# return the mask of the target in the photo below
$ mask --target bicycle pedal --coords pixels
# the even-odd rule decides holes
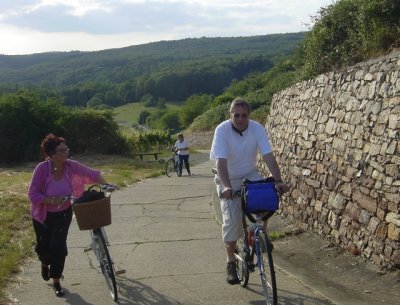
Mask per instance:
[[[88,252],[94,249],[92,247],[88,247],[84,249],[84,253]]]
[[[126,272],[126,270],[124,269],[122,269],[117,271],[116,270],[115,275],[119,275],[127,273]]]

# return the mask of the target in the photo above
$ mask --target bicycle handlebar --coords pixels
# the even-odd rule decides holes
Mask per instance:
[[[99,184],[101,192],[108,193],[110,193],[114,191],[119,189],[120,188],[116,185],[112,184]],[[66,201],[72,201],[76,199],[78,199],[79,198],[72,195],[67,195],[62,197],[62,202],[58,204],[60,205],[62,204]]]

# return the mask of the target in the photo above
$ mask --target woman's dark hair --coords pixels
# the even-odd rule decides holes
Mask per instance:
[[[49,133],[43,140],[40,146],[41,156],[42,159],[45,160],[49,159],[55,153],[57,146],[61,143],[66,143],[65,139],[61,137],[58,137],[53,134]]]

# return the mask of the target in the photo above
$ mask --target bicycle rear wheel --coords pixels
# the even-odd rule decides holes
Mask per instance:
[[[118,295],[116,282],[115,277],[115,272],[113,263],[110,256],[106,242],[105,235],[104,237],[103,232],[101,228],[93,230],[94,237],[98,244],[98,254],[97,258],[98,258],[101,270],[104,277],[110,294],[114,301],[118,301]]]
[[[248,257],[249,257],[248,249],[246,250],[243,237],[242,239],[241,237],[237,242],[237,253],[235,253],[236,263],[236,267],[237,275],[240,281],[240,283],[243,287],[247,286],[249,279]]]
[[[165,174],[169,177],[171,177],[173,174],[175,170],[175,162],[174,158],[169,158],[171,159],[168,159],[166,163]]]
[[[267,305],[277,305],[278,300],[277,293],[276,280],[272,254],[271,244],[268,237],[264,232],[260,232],[258,237],[259,249],[258,265],[260,273],[263,291]]]

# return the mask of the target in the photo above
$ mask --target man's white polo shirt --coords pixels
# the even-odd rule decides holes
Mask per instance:
[[[250,120],[247,129],[240,134],[232,128],[232,123],[229,119],[216,126],[213,141],[210,153],[210,160],[216,160],[219,158],[227,159],[227,163],[230,180],[240,179],[249,173],[254,171],[257,169],[256,165],[258,151],[263,155],[272,152],[270,141],[264,127],[256,121]]]

